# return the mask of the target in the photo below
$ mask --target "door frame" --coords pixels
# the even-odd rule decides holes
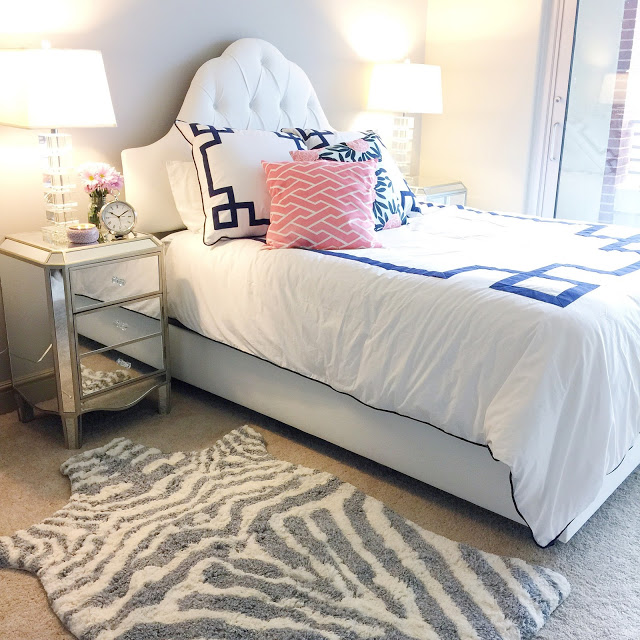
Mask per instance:
[[[554,218],[562,148],[566,120],[567,106],[579,0],[550,0],[546,7],[546,13],[541,21],[542,30],[539,63],[538,85],[536,93],[536,101],[538,114],[534,121],[527,194],[527,213],[543,217]]]

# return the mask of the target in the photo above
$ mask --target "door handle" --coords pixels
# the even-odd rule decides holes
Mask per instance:
[[[558,132],[560,129],[561,123],[557,122],[553,124],[550,138],[549,155],[549,161],[553,162],[558,161],[559,157],[560,156],[556,154],[556,150],[558,145]]]

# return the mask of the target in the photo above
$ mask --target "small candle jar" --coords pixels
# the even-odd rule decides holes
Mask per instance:
[[[99,230],[95,224],[87,223],[82,223],[84,224],[70,225],[67,229],[67,235],[69,242],[76,244],[89,244],[97,242],[99,238]]]

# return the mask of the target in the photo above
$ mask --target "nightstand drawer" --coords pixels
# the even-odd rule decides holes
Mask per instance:
[[[80,355],[107,347],[114,347],[129,342],[136,341],[149,336],[162,333],[161,299],[160,296],[139,301],[127,302],[126,306],[120,305],[115,305],[81,313],[75,315],[75,323],[77,338],[78,351]]]
[[[155,255],[141,257],[109,261],[86,267],[73,268],[70,272],[70,281],[74,312],[106,303],[111,303],[138,296],[156,293],[160,293],[159,257]]]
[[[142,377],[162,371],[165,367],[163,341],[162,336],[158,335],[114,349],[98,352],[92,352],[80,356],[81,392],[83,397],[108,389],[114,386],[130,382]]]

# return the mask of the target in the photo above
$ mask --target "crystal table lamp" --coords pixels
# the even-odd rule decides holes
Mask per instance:
[[[75,188],[70,134],[60,133],[58,129],[81,127],[86,128],[116,126],[116,122],[101,52],[88,50],[43,49],[29,49],[0,50],[0,124],[31,129],[50,129],[38,135],[43,157],[43,184],[47,220],[52,224],[43,228],[44,239],[57,244],[67,243],[66,229],[68,225],[77,223],[76,211],[77,203],[72,201],[72,192]]]
[[[441,70],[439,66],[411,63],[407,61],[403,63],[388,63],[375,65],[371,78],[368,106],[370,110],[395,112],[401,114],[395,117],[390,150],[400,169],[411,186],[415,180],[410,176],[411,170],[414,118],[406,114],[442,113],[442,99]]]

